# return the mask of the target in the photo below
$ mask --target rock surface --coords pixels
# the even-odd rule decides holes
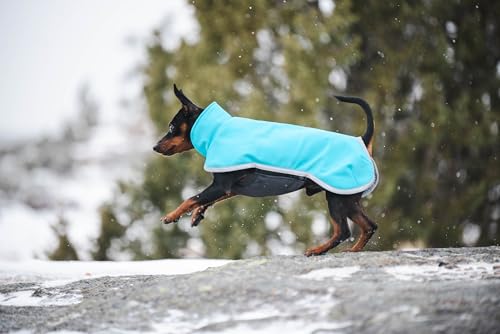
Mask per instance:
[[[58,331],[117,333],[278,333],[498,333],[500,326],[500,247],[482,248],[432,249],[413,251],[335,253],[324,256],[308,258],[301,256],[275,256],[236,261],[226,265],[191,274],[175,276],[142,276],[110,277],[82,280],[63,285],[42,286],[27,282],[8,282],[0,285],[0,294],[28,300],[35,298],[39,301],[35,306],[10,306],[8,300],[0,306],[0,332],[24,331],[31,333]]]

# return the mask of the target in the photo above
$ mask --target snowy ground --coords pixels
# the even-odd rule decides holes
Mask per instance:
[[[217,267],[232,262],[231,260],[191,259],[184,260],[172,259],[164,260],[138,261],[48,261],[42,260],[14,261],[0,261],[0,283],[3,284],[11,282],[41,282],[46,285],[54,286],[54,284],[64,285],[74,281],[85,279],[89,279],[107,276],[111,277],[122,276],[147,275],[179,275],[192,273],[205,270],[211,267]]]
[[[188,274],[227,264],[230,260],[218,260],[195,259],[191,260],[166,260],[144,261],[123,261],[119,262],[101,261],[42,261],[38,260],[13,262],[5,261],[0,261],[0,285],[25,283],[30,285],[30,289],[0,294],[0,305],[7,306],[33,306],[37,307],[69,305],[81,302],[82,296],[78,293],[50,294],[46,296],[41,296],[36,293],[39,289],[59,287],[78,281],[106,277],[116,277],[150,275],[179,275]]]
[[[500,288],[500,247],[482,248],[436,249],[416,251],[342,253],[312,258],[300,256],[280,256],[234,261],[188,260],[106,263],[85,262],[81,263],[51,263],[42,261],[0,264],[0,332],[105,333],[273,333],[281,331],[293,333],[492,333],[499,328]]]

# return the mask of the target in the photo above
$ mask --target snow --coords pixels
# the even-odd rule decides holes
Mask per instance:
[[[0,293],[0,305],[5,306],[12,306],[21,307],[30,306],[34,307],[55,306],[63,306],[76,304],[80,303],[82,299],[82,295],[77,292],[73,293],[58,293],[45,296],[36,296],[36,290],[30,289],[29,290],[25,290],[6,293]]]
[[[359,265],[337,267],[331,262],[329,267],[306,270],[303,274],[299,268],[293,279],[307,289],[297,290],[285,285],[287,302],[271,302],[267,299],[261,299],[250,293],[250,301],[243,305],[235,303],[227,311],[217,307],[192,309],[173,304],[159,315],[151,318],[148,323],[151,327],[149,333],[174,333],[178,334],[198,332],[209,333],[327,333],[352,332],[357,325],[348,318],[332,319],[332,314],[337,314],[349,300],[345,296],[345,289],[336,289],[332,281],[348,280],[353,277],[371,275],[378,281],[392,283],[400,282],[399,287],[417,282],[461,280],[467,282],[473,280],[487,280],[498,276],[500,263],[469,260],[467,264],[464,256],[460,258],[461,263],[452,263],[453,259],[435,255],[424,256],[411,253],[404,253],[397,256],[410,258],[409,264],[386,266],[386,257],[382,267],[374,267]],[[0,294],[0,305],[11,307],[22,306],[41,307],[74,305],[83,302],[83,293],[75,285],[66,285],[75,280],[109,276],[128,281],[128,275],[181,275],[236,262],[229,260],[192,259],[186,260],[168,259],[155,261],[91,262],[76,261],[56,262],[44,261],[0,262],[0,286],[10,283],[31,283],[20,286],[21,291],[12,291],[11,287]],[[376,313],[369,321],[383,324],[395,318],[411,322],[427,322],[432,320],[421,304],[414,305],[405,300],[401,300]],[[112,323],[101,332],[124,333],[140,333],[145,331],[120,329],[116,323]],[[247,262],[246,266],[257,266],[267,263],[269,259],[258,258]],[[196,287],[199,293],[206,293],[212,289],[208,284]],[[134,300],[127,300],[132,306],[142,307],[146,306]],[[471,314],[462,314],[461,319],[470,320]],[[72,333],[64,330],[55,332],[61,334]],[[22,333],[31,333],[36,331],[27,330]]]
[[[352,326],[352,322],[333,322],[329,321],[308,323],[302,320],[278,320],[273,322],[263,324],[259,326],[255,325],[251,326],[249,324],[243,323],[239,324],[224,331],[204,331],[204,333],[235,333],[242,334],[265,333],[285,333],[290,334],[313,333],[342,333],[342,330]]]
[[[221,266],[231,262],[230,260],[190,259],[183,260],[173,259],[168,259],[164,260],[140,261],[50,261],[37,260],[19,261],[14,262],[10,261],[0,261],[0,283],[19,282],[42,282],[43,287],[51,287],[63,285],[80,280],[109,276],[113,277],[137,275],[179,275],[192,273],[205,270],[209,268]]]
[[[264,305],[264,306],[256,310],[252,310],[250,311],[244,312],[238,315],[237,320],[242,321],[260,320],[279,316],[282,314],[278,309],[270,305]]]
[[[307,323],[302,320],[297,320],[291,319],[282,313],[266,313],[266,309],[258,311],[253,311],[256,317],[248,318],[244,315],[231,317],[231,316],[219,314],[209,318],[200,319],[196,321],[181,319],[184,315],[182,311],[175,312],[175,316],[166,319],[167,321],[153,325],[154,333],[176,333],[178,334],[191,333],[197,330],[203,330],[203,333],[283,333],[289,334],[327,332],[345,329],[353,325],[351,322],[318,321],[319,322]],[[212,331],[208,329],[216,324],[226,328],[223,330]]]
[[[152,325],[154,333],[175,333],[179,334],[203,331],[203,333],[277,333],[284,332],[292,334],[299,333],[317,333],[341,330],[353,325],[350,321],[337,322],[326,319],[329,313],[340,301],[333,296],[334,288],[328,288],[326,294],[321,295],[313,294],[306,295],[294,302],[294,306],[286,309],[281,309],[276,306],[263,304],[248,307],[253,309],[242,313],[227,314],[217,311],[200,317],[177,309],[169,310],[166,318],[159,322]],[[319,320],[310,323],[296,319],[296,313],[305,314],[315,314]]]
[[[475,262],[477,263],[459,264],[450,267],[434,265],[403,265],[388,267],[383,270],[390,275],[399,280],[406,281],[414,281],[421,282],[438,279],[441,280],[477,280],[495,276],[494,267],[498,265],[484,262]]]
[[[257,320],[264,320],[282,315],[280,311],[270,306],[264,306],[253,311],[250,311],[239,314],[226,314],[215,312],[209,316],[194,319],[193,316],[183,311],[174,309],[168,311],[168,316],[161,322],[153,324],[153,328],[156,333],[175,333],[180,334],[185,333],[189,333],[216,325],[221,325],[226,324],[232,328],[230,332],[234,333],[239,331],[233,331],[234,327],[232,325],[236,322],[251,322]]]
[[[33,257],[36,250],[40,250],[47,249],[47,245],[54,245],[57,240],[47,221],[51,221],[55,216],[45,210],[39,210],[35,211],[20,203],[7,204],[0,209],[0,235],[9,237],[0,237],[0,259],[9,259],[28,258]]]
[[[392,318],[396,317],[401,318],[405,318],[413,322],[417,322],[428,321],[427,317],[423,316],[419,307],[410,305],[403,304],[396,306],[390,307],[379,311],[372,319],[373,322],[384,322],[388,321]]]
[[[70,283],[81,280],[109,276],[116,277],[136,275],[179,275],[192,273],[205,270],[209,268],[221,266],[231,262],[230,260],[191,259],[187,260],[167,259],[169,260],[111,262],[112,261],[62,261],[56,262],[36,260],[13,262],[0,261],[0,284],[19,283],[35,283],[28,288],[23,290],[4,293],[0,293],[0,306],[32,306],[36,307],[72,305],[80,303],[83,298],[79,290],[57,289]],[[49,293],[42,290],[45,288],[52,288]]]
[[[62,330],[57,330],[59,331],[55,331],[47,332],[47,334],[85,334],[85,332],[74,331]],[[10,334],[34,334],[35,332],[34,330],[30,330],[22,329],[22,330],[10,332]],[[133,332],[119,331],[115,331],[111,333],[131,333]],[[102,333],[104,332],[100,332],[98,333]]]
[[[298,277],[304,279],[319,280],[330,279],[338,281],[346,279],[352,277],[350,276],[360,270],[360,266],[347,266],[349,267],[329,268],[324,268],[311,271],[306,274],[301,275]]]

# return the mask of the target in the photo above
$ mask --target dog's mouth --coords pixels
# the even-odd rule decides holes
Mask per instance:
[[[175,145],[174,147],[170,147],[167,149],[163,149],[163,148],[159,146],[161,145],[157,145],[153,147],[153,149],[154,151],[165,156],[170,156],[174,154],[175,152]]]
[[[161,152],[162,155],[167,156],[172,156],[175,152],[173,150],[169,150],[165,152]]]
[[[172,156],[175,152],[175,150],[173,149],[169,149],[161,152],[157,152],[165,156]]]

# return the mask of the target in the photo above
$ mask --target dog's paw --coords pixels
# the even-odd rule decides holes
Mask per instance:
[[[193,213],[191,220],[191,226],[194,227],[198,226],[202,219],[203,221],[204,217],[204,214],[203,214],[205,210],[204,209],[200,207],[201,208],[197,208]]]
[[[165,223],[163,224],[168,224],[177,222],[178,221],[180,217],[175,216],[171,214],[167,214],[167,215],[161,218],[161,222]]]
[[[204,219],[204,215],[202,214],[201,214],[194,219],[192,219],[191,224],[192,227],[194,227],[198,226],[202,219]]]
[[[361,250],[360,248],[356,248],[352,247],[354,248],[345,249],[340,252],[345,253],[350,253],[362,251]]]
[[[315,256],[324,255],[327,251],[324,250],[319,248],[308,248],[304,254],[306,257]]]

